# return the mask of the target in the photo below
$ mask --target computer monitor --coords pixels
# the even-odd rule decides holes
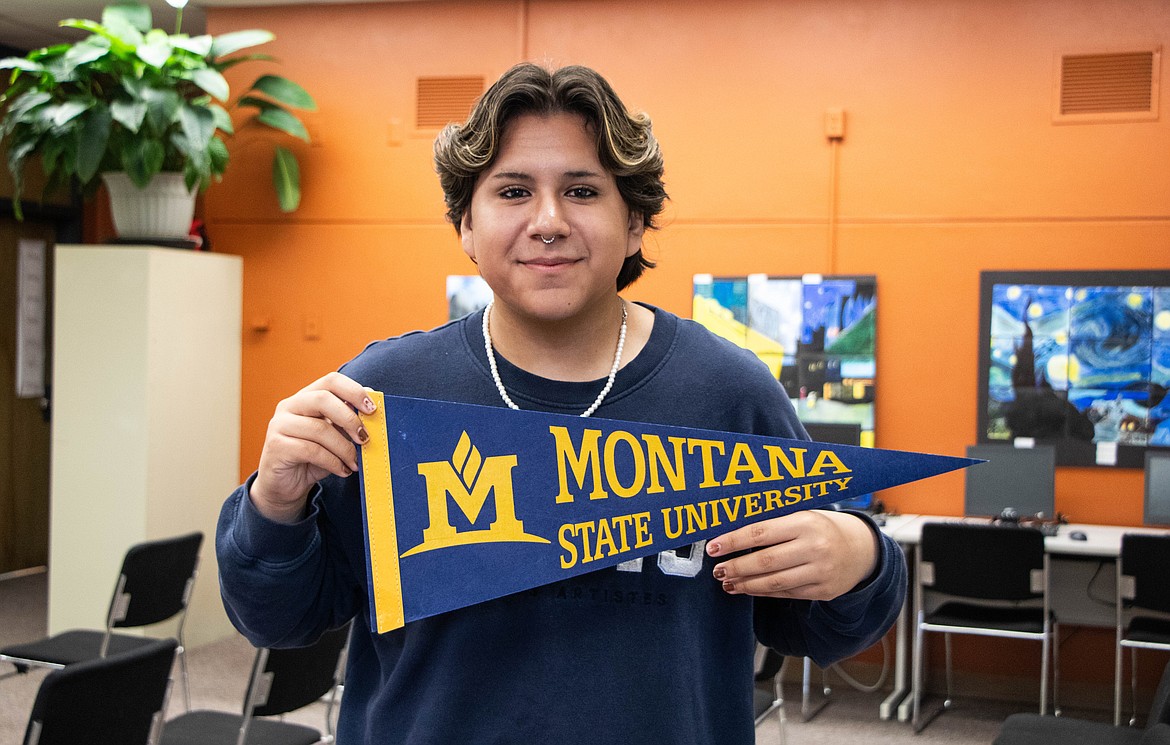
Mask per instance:
[[[821,422],[804,422],[805,429],[813,441],[834,444],[853,445],[860,445],[861,424],[851,423]]]
[[[813,441],[831,444],[851,445],[856,446],[860,445],[861,431],[861,425],[856,423],[820,422],[803,422],[806,430]],[[873,496],[870,492],[843,500],[837,503],[840,508],[866,511],[873,508]]]
[[[1054,515],[1055,448],[1048,446],[1018,448],[1008,444],[983,444],[968,446],[967,457],[988,461],[965,469],[965,492],[964,513],[969,516],[999,516],[1008,508],[1022,518],[1040,515],[1050,520]]]
[[[1170,525],[1170,452],[1160,452],[1151,450],[1146,452],[1145,467],[1145,481],[1143,519],[1144,525]]]

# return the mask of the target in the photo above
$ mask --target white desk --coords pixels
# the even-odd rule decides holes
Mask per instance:
[[[1116,622],[1115,605],[1103,605],[1104,598],[1114,603],[1116,596],[1116,573],[1113,566],[1119,554],[1122,535],[1126,533],[1170,534],[1170,530],[1142,527],[1069,524],[1060,526],[1056,535],[1045,537],[1045,549],[1053,559],[1050,563],[1051,607],[1061,624],[1113,628]],[[912,607],[912,591],[898,616],[895,629],[895,661],[894,690],[880,705],[879,713],[882,719],[891,719],[896,712],[900,722],[909,720],[912,701],[910,695],[910,625],[918,610]],[[929,522],[987,522],[987,519],[929,515],[889,515],[881,530],[903,546],[912,570],[913,549],[920,543],[923,524]],[[1070,537],[1073,532],[1084,532],[1086,540],[1074,540]]]

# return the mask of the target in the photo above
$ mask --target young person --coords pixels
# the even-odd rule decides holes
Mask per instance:
[[[662,159],[647,117],[630,115],[603,77],[584,67],[550,71],[523,63],[508,71],[486,92],[464,125],[448,127],[436,141],[435,156],[452,224],[496,299],[487,309],[435,329],[373,343],[338,373],[330,373],[279,404],[269,426],[257,473],[229,497],[221,513],[217,543],[223,598],[233,623],[256,645],[301,645],[352,619],[354,623],[338,732],[340,744],[585,743],[753,744],[752,663],[756,639],[786,655],[809,656],[823,665],[867,648],[889,628],[904,599],[906,576],[902,552],[862,514],[815,510],[764,521],[706,542],[421,620],[380,636],[369,628],[368,590],[355,444],[368,439],[354,410],[373,411],[364,387],[399,395],[793,438],[806,437],[780,385],[753,355],[660,308],[629,302],[618,295],[648,267],[640,246],[665,200]]]

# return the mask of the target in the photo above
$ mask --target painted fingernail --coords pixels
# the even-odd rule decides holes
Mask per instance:
[[[719,554],[721,550],[721,545],[717,542],[709,542],[707,545],[707,553],[710,555],[715,556]]]
[[[369,440],[369,436],[367,432],[364,427],[359,427],[357,434],[359,441],[364,444]]]
[[[733,594],[735,594],[736,590],[734,582],[726,581],[722,585],[722,589],[726,592]]]
[[[365,398],[362,403],[363,410],[367,413],[372,413],[375,411],[376,407],[373,401],[369,398]]]

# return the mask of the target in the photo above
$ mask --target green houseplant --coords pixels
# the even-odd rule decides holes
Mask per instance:
[[[233,103],[223,70],[242,62],[271,59],[268,55],[238,53],[273,39],[272,33],[258,29],[195,37],[153,28],[150,7],[136,4],[117,4],[104,8],[101,21],[66,19],[60,25],[89,31],[90,35],[80,41],[35,50],[25,57],[0,59],[0,70],[12,70],[1,99],[0,143],[8,145],[8,166],[16,185],[14,205],[18,218],[24,171],[33,155],[39,157],[51,189],[72,182],[87,196],[93,196],[105,172],[122,172],[137,189],[145,189],[160,174],[181,174],[182,186],[191,196],[192,209],[195,190],[204,190],[225,171],[230,156],[223,138],[235,133],[228,108],[250,109],[253,113],[243,126],[257,124],[308,141],[307,129],[290,109],[315,110],[314,100],[301,86],[279,75],[262,75]],[[272,178],[281,209],[293,211],[300,201],[299,165],[289,148],[276,145]]]

